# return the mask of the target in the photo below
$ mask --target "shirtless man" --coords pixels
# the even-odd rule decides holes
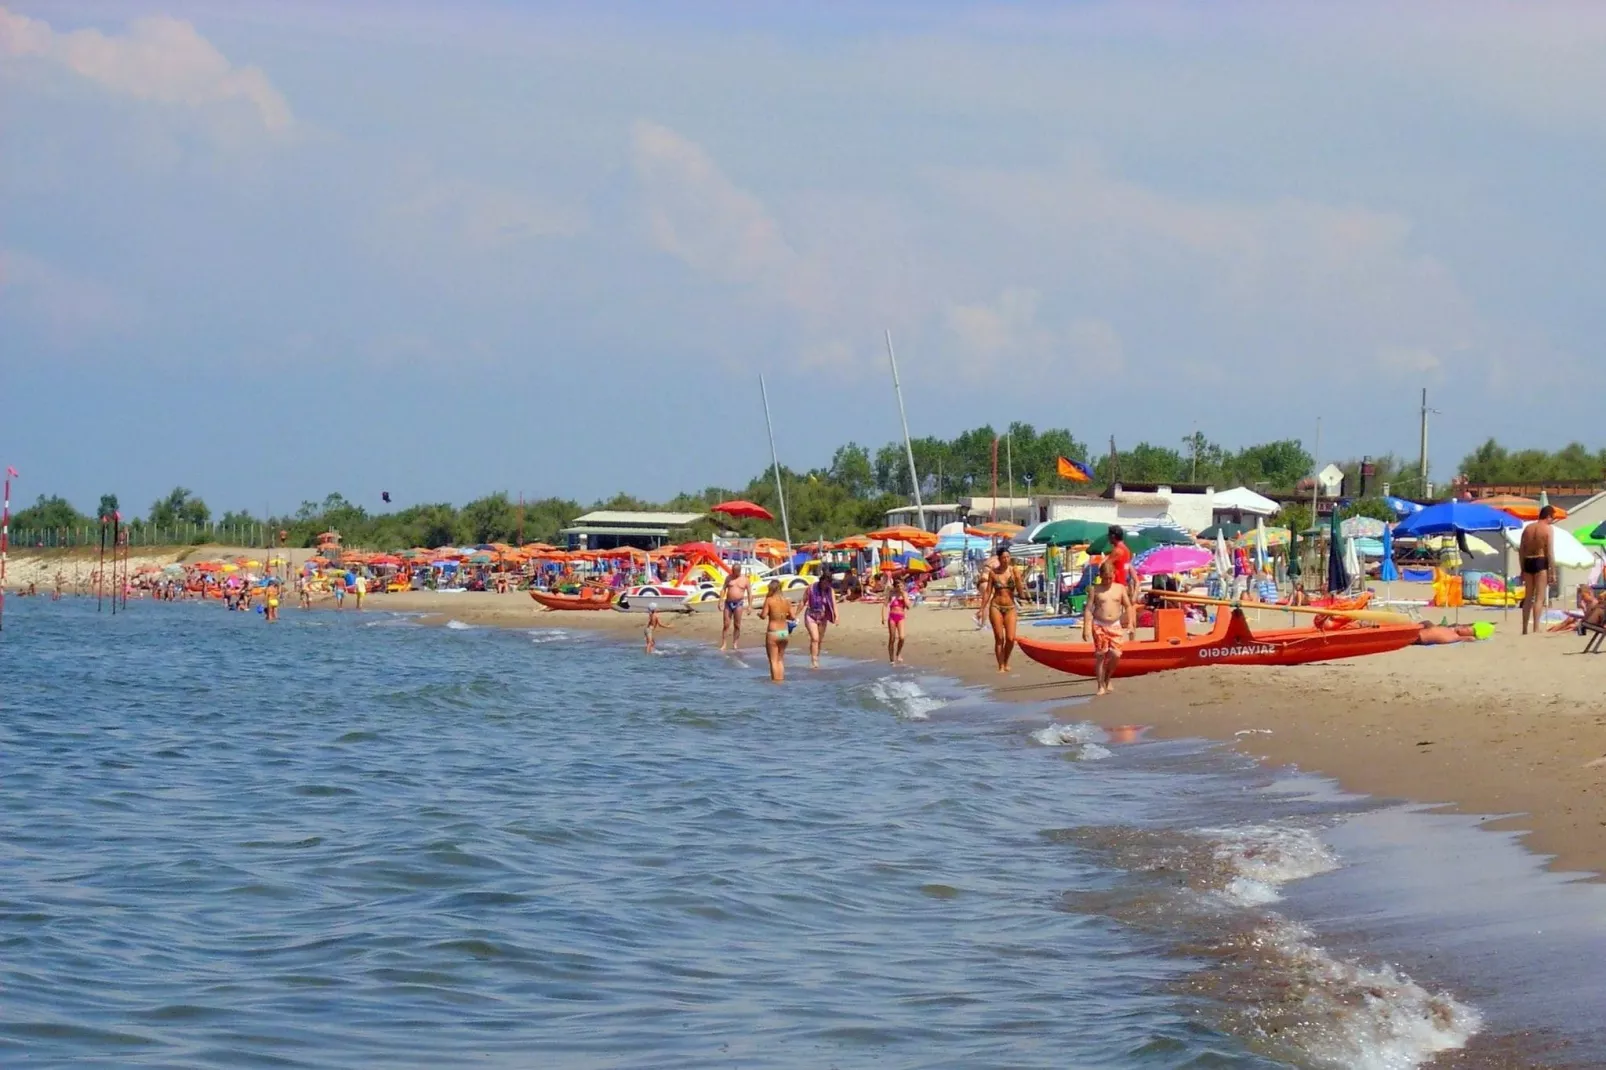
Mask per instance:
[[[784,658],[796,612],[791,602],[780,593],[781,585],[778,580],[769,582],[768,592],[761,611],[765,619],[765,644],[772,682],[779,684],[784,681]]]
[[[725,580],[722,597],[722,625],[720,650],[725,651],[729,633],[730,650],[734,651],[739,648],[742,615],[745,610],[750,590],[750,580],[738,564],[733,564]]]
[[[1540,618],[1551,580],[1553,556],[1553,528],[1554,508],[1548,505],[1541,508],[1538,520],[1523,530],[1519,545],[1519,553],[1525,589],[1522,604],[1522,634],[1528,634],[1531,621],[1535,634],[1539,632]]]
[[[1121,654],[1121,647],[1127,635],[1135,626],[1135,606],[1127,585],[1115,581],[1113,562],[1107,559],[1100,565],[1096,582],[1083,615],[1083,635],[1095,648],[1096,696],[1108,695],[1112,690],[1110,682]]]

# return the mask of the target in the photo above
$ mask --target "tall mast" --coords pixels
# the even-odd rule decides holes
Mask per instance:
[[[919,480],[912,449],[894,349],[889,328],[885,336],[899,410],[916,508],[919,528],[925,529],[925,515],[920,490]]]
[[[772,466],[775,477],[783,529],[783,535],[789,551],[791,546],[787,508],[775,444],[764,376],[760,374],[760,381],[767,428],[772,455]]]

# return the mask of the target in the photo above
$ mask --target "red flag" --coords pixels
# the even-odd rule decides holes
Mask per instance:
[[[1087,466],[1079,462],[1068,459],[1062,456],[1058,458],[1057,466],[1059,475],[1064,479],[1074,482],[1090,482],[1092,478],[1092,473]]]
[[[19,478],[19,474],[17,470],[9,466],[7,468],[7,476],[14,478]]]

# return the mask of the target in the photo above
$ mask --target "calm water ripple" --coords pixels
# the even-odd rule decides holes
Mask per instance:
[[[1281,1043],[1236,1022],[1229,997],[1193,980],[1212,975],[1215,950],[1177,951],[1178,933],[1134,915],[1155,889],[1154,858],[1173,859],[1159,883],[1197,888],[1243,927],[1267,922],[1260,905],[1218,899],[1246,874],[1280,887],[1246,862],[1222,880],[1185,862],[1223,850],[1120,840],[1120,828],[1168,827],[1210,799],[1242,799],[1246,782],[1200,766],[1198,752],[1157,746],[1145,764],[1034,743],[1044,713],[994,707],[973,696],[943,708],[938,683],[905,676],[891,688],[863,668],[840,664],[771,688],[754,653],[739,659],[677,644],[655,659],[593,638],[474,629],[362,626],[388,617],[292,613],[278,625],[205,607],[144,605],[114,619],[83,603],[34,604],[6,614],[0,727],[0,1064],[42,1066],[1067,1067],[1407,1066],[1476,1032],[1476,1014],[1450,1000],[1403,1013],[1447,1016],[1414,1058],[1392,1064]]]

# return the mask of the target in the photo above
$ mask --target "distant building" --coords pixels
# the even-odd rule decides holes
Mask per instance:
[[[1031,523],[1069,519],[1079,519],[1097,523],[1114,524],[1143,519],[1171,519],[1193,531],[1203,530],[1212,523],[1214,488],[1208,485],[1178,484],[1123,484],[1118,482],[1097,495],[1049,494],[1032,498],[1035,512],[1026,522]]]
[[[702,518],[705,514],[658,512],[598,510],[578,517],[558,533],[566,538],[569,549],[611,549],[623,546],[651,549],[671,541],[671,533]]]

